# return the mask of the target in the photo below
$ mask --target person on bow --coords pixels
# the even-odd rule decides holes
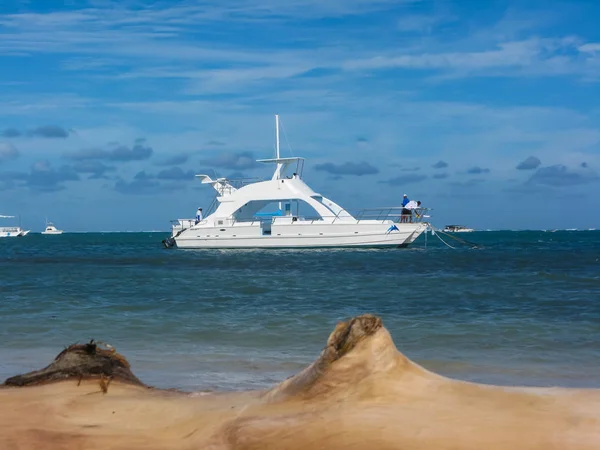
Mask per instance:
[[[410,217],[412,216],[412,214],[411,210],[407,208],[407,204],[408,205],[410,201],[406,194],[404,194],[403,197],[402,205],[401,218],[400,222],[408,222]]]

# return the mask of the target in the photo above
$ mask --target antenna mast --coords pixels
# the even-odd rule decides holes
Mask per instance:
[[[276,123],[276,159],[279,159],[280,157],[280,148],[279,129],[279,115],[275,115]]]

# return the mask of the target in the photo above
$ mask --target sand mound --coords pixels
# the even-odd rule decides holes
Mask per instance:
[[[398,352],[389,334],[378,317],[365,315],[337,325],[319,358],[303,371],[267,391],[196,396],[147,388],[131,371],[127,360],[112,349],[101,349],[94,342],[68,347],[45,369],[8,379],[0,393],[0,448],[95,449],[220,449],[224,450],[325,448],[330,449],[401,449],[405,450],[474,449],[563,449],[596,450],[600,448],[600,390],[510,388],[475,384],[452,380],[427,371]]]

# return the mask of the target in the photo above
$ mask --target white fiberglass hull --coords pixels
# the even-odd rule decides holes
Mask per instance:
[[[381,247],[403,247],[413,242],[428,226],[424,223],[412,223],[398,224],[358,225],[290,225],[282,227],[273,226],[270,235],[262,235],[260,227],[251,227],[209,228],[205,227],[188,229],[173,237],[177,248],[215,248],[219,249],[228,248],[329,248],[362,247],[374,248]],[[395,229],[389,230],[393,225]]]
[[[43,235],[59,235],[63,234],[63,231],[61,230],[57,230],[59,231],[44,231],[40,233]]]

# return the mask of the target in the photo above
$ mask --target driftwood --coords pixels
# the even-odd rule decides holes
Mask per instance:
[[[93,340],[86,344],[74,344],[68,347],[59,354],[52,363],[43,369],[12,377],[7,379],[4,384],[8,386],[26,386],[69,379],[75,377],[81,380],[85,378],[98,377],[102,380],[111,380],[115,379],[122,382],[143,386],[144,385],[131,371],[129,362],[111,347],[104,349],[100,348],[98,343]]]
[[[125,358],[111,349],[101,349],[94,342],[68,347],[46,369],[7,379],[0,392],[0,449],[201,449],[228,450],[321,448],[325,449],[480,450],[533,450],[560,449],[595,450],[600,449],[600,390],[497,387],[452,380],[433,373],[416,364],[397,351],[389,334],[377,317],[366,315],[339,324],[331,335],[320,357],[303,371],[267,391],[201,395],[150,389],[133,375]]]

